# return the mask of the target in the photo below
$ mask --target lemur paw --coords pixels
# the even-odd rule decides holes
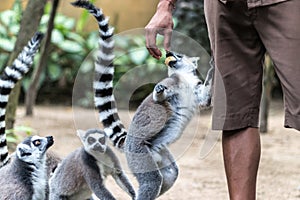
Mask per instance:
[[[154,89],[156,93],[160,93],[164,92],[165,89],[166,91],[167,87],[166,86],[159,84],[157,85],[156,85]]]

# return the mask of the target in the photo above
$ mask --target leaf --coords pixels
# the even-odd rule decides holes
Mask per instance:
[[[6,139],[8,143],[16,143],[19,141],[15,138],[10,136],[7,136]]]
[[[87,10],[83,10],[81,15],[77,22],[76,27],[76,31],[78,32],[82,32],[84,27],[86,24],[89,17],[89,14]]]
[[[130,60],[128,56],[124,55],[122,56],[115,57],[117,58],[114,60],[114,64],[117,65],[118,65],[122,66],[130,63]]]
[[[98,41],[99,35],[100,34],[96,31],[94,31],[90,33],[86,41],[86,46],[87,44],[88,49],[91,49],[89,50],[96,48],[98,44],[99,43],[94,41]]]
[[[49,64],[47,69],[48,71],[49,76],[52,81],[54,81],[58,80],[61,75],[62,70],[61,69],[59,65],[55,64]]]
[[[80,65],[80,72],[85,73],[87,73],[94,69],[94,61],[90,59],[86,60]]]
[[[69,31],[73,29],[75,25],[75,19],[71,18],[68,17],[61,14],[57,14],[55,18],[55,27],[58,28],[63,28],[65,30],[69,30]]]
[[[65,40],[58,44],[58,45],[61,49],[69,53],[76,53],[81,52],[83,51],[83,47],[77,43],[69,40]]]
[[[12,10],[14,12],[15,16],[15,20],[20,21],[21,19],[23,10],[22,9],[22,0],[15,0],[13,5]]]
[[[64,37],[62,33],[58,30],[57,29],[53,29],[51,37],[51,42],[55,44],[59,44],[64,41]]]
[[[46,15],[43,15],[40,21],[40,24],[43,25],[47,25],[50,17],[47,13]]]
[[[47,2],[45,6],[44,13],[46,14],[50,14],[52,7],[52,3],[48,2]]]
[[[129,41],[128,37],[124,36],[121,36],[119,35],[114,38],[116,45],[114,46],[116,46],[123,49],[128,49],[129,47]]]
[[[36,131],[32,128],[27,126],[18,126],[14,128],[14,132],[24,132],[28,135],[30,135]]]
[[[11,40],[4,38],[0,38],[0,48],[6,51],[11,52],[13,51],[15,42],[15,39],[11,38]]]
[[[19,24],[13,24],[9,26],[9,30],[13,35],[17,35],[20,29],[20,28]]]
[[[129,55],[130,58],[135,65],[140,65],[144,63],[145,63],[145,61],[149,54],[147,50],[148,49],[142,48],[138,49],[136,49],[130,52]]]
[[[81,44],[85,44],[86,41],[85,40],[82,36],[78,34],[73,32],[69,32],[67,36],[67,38],[77,42]],[[96,39],[94,42],[94,44],[96,40],[97,41]]]
[[[64,21],[68,18],[66,16],[59,14],[57,14],[55,18],[55,25],[60,25],[64,24]]]
[[[133,37],[132,39],[137,46],[145,46],[145,39],[142,37]]]
[[[11,10],[5,10],[7,11],[3,11],[0,16],[1,23],[2,21],[5,26],[9,26],[11,23],[15,15],[15,13]]]
[[[82,32],[84,27],[87,23],[88,21],[88,17],[89,19],[90,15],[87,10],[83,10],[81,15],[77,21],[76,28],[76,32]],[[90,0],[91,3],[93,3],[96,1],[94,0]]]
[[[8,35],[7,29],[3,26],[0,24],[0,34],[5,35],[3,36],[8,36],[7,33]]]
[[[7,54],[1,53],[0,56],[0,70],[1,72],[3,67],[4,68],[7,62],[9,55]]]
[[[74,28],[75,26],[75,20],[71,18],[66,18],[63,24],[66,29],[70,30]]]

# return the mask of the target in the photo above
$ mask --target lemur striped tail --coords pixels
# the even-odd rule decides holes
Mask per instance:
[[[99,42],[100,49],[97,58],[95,62],[95,73],[93,86],[95,94],[94,100],[95,106],[99,112],[99,117],[104,127],[104,131],[113,143],[113,145],[121,150],[123,149],[123,146],[127,132],[119,117],[117,109],[115,100],[113,94],[113,86],[114,68],[113,61],[114,57],[113,50],[114,46],[113,33],[114,29],[109,27],[108,20],[104,15],[101,9],[96,7],[88,1],[84,0],[79,0],[72,3],[72,5],[84,8],[88,10],[96,19],[98,23],[100,35]]]
[[[31,39],[18,56],[14,61],[12,65],[6,67],[0,76],[0,167],[4,166],[9,160],[5,130],[5,122],[6,106],[8,102],[9,95],[17,82],[28,72],[33,62],[34,57],[37,51],[41,41],[43,37],[43,33],[37,32]]]

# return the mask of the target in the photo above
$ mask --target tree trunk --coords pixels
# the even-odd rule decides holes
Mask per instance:
[[[41,56],[38,64],[32,76],[31,82],[29,86],[29,88],[26,94],[25,102],[26,108],[26,115],[28,116],[32,116],[33,114],[33,108],[35,104],[37,94],[38,90],[38,86],[40,78],[40,76],[46,65],[48,56],[50,52],[49,51],[49,45],[51,41],[52,29],[53,31],[54,25],[54,20],[58,6],[59,2],[59,0],[53,0],[52,7],[48,24],[47,33],[46,32],[45,42],[41,49]]]
[[[264,71],[263,86],[262,98],[261,102],[260,115],[260,132],[263,133],[267,133],[268,129],[268,121],[269,107],[271,100],[274,78],[274,71],[273,66],[271,60],[269,56],[266,56],[265,61]]]
[[[22,49],[38,29],[39,23],[44,11],[44,7],[47,1],[48,0],[29,0],[28,4],[25,11],[24,11],[21,22],[20,29],[14,50],[10,56],[9,60],[8,65],[11,65],[13,61],[21,51]],[[19,82],[14,88],[9,98],[9,99],[6,112],[6,128],[8,129],[12,129],[14,124],[15,118],[16,109],[17,109],[21,85]]]

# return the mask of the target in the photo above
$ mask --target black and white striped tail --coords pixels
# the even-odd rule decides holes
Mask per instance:
[[[15,85],[29,70],[33,62],[34,57],[37,51],[41,41],[43,37],[43,33],[37,32],[31,39],[18,56],[14,61],[12,65],[6,67],[0,76],[0,168],[7,163],[9,159],[5,130],[5,119],[6,107],[11,90],[13,89]]]
[[[113,62],[114,56],[113,52],[114,44],[113,35],[114,29],[109,27],[108,20],[103,14],[102,10],[96,7],[88,1],[84,0],[79,0],[72,3],[72,5],[84,8],[88,10],[96,19],[98,23],[99,27],[100,36],[99,43],[100,49],[99,53],[95,62],[95,77],[94,81],[93,86],[95,93],[94,101],[95,105],[99,112],[99,117],[105,129],[104,130],[106,134],[110,139],[113,142],[114,146],[122,150],[125,139],[127,132],[124,126],[120,120],[117,109],[115,100],[113,94],[113,87],[114,67]]]

